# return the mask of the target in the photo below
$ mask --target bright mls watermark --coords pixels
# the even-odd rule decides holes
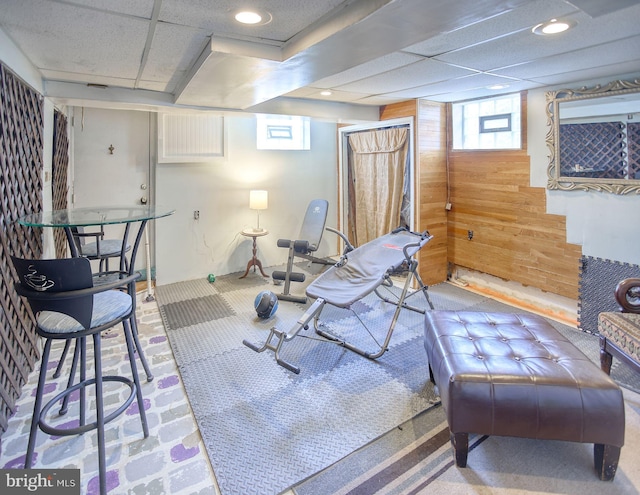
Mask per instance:
[[[80,469],[74,469],[0,469],[0,493],[4,495],[44,494],[53,495],[80,495]]]

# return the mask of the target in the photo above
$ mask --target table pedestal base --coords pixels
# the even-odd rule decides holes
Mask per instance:
[[[257,266],[259,270],[263,277],[268,277],[268,275],[264,273],[261,261],[257,257],[257,235],[254,235],[243,232],[243,235],[250,236],[253,240],[252,253],[253,255],[251,260],[249,260],[245,273],[240,277],[240,279],[244,278],[248,275],[249,271],[253,265],[255,273]],[[260,235],[266,235],[261,233]]]
[[[240,279],[245,278],[248,274],[251,267],[252,266],[254,266],[254,272],[256,271],[255,267],[257,266],[260,271],[260,272],[264,277],[268,277],[268,275],[264,273],[261,261],[255,257],[248,262],[248,264],[245,273],[240,278],[239,276]]]

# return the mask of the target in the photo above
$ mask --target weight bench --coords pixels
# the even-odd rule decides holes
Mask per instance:
[[[287,266],[286,271],[272,271],[272,277],[274,281],[284,281],[284,288],[283,293],[277,295],[278,299],[305,304],[307,300],[305,296],[297,296],[290,294],[290,282],[304,282],[306,274],[299,272],[293,272],[294,258],[299,257],[313,262],[327,265],[336,263],[331,259],[318,258],[313,255],[319,247],[325,227],[328,209],[328,201],[321,199],[314,199],[309,204],[297,240],[283,239],[278,239],[277,246],[288,249]]]
[[[431,311],[425,315],[425,342],[431,381],[437,385],[446,414],[457,466],[465,467],[467,462],[469,433],[590,443],[594,443],[594,466],[601,480],[612,480],[615,475],[621,448],[624,443],[625,417],[622,391],[615,382],[545,320],[540,316],[520,314],[442,311]]]
[[[434,309],[426,289],[417,271],[418,263],[415,256],[432,237],[428,232],[416,233],[403,228],[399,228],[390,233],[377,238],[342,255],[339,261],[320,276],[307,287],[306,295],[315,300],[289,332],[272,328],[268,337],[261,347],[246,340],[242,342],[256,352],[262,352],[268,349],[273,351],[278,364],[295,373],[299,373],[301,369],[280,358],[280,351],[283,344],[297,336],[301,330],[308,330],[309,324],[313,319],[315,332],[329,342],[340,345],[370,359],[377,359],[386,351],[401,310],[407,309],[425,314],[425,310],[407,304],[408,298],[423,294],[430,308]],[[329,304],[340,308],[351,309],[352,305],[366,296],[372,292],[384,301],[396,305],[395,311],[383,343],[373,339],[378,349],[372,351],[364,350],[327,331],[320,328],[319,318],[325,305]],[[401,271],[407,274],[404,285],[399,295],[388,290],[389,297],[378,292],[381,287],[392,288],[394,283],[391,277]],[[410,284],[415,280],[418,286],[415,291],[409,292]],[[364,328],[368,330],[360,320]]]

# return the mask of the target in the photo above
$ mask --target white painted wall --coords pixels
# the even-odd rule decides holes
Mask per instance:
[[[190,164],[158,164],[156,171],[157,203],[175,208],[177,213],[157,222],[156,252],[158,284],[164,284],[203,277],[209,274],[221,275],[245,270],[252,253],[251,239],[239,234],[242,229],[256,226],[257,213],[249,209],[249,190],[264,189],[269,192],[269,207],[260,213],[260,226],[270,231],[269,235],[258,238],[258,257],[266,267],[286,262],[287,250],[276,246],[277,239],[297,237],[308,202],[316,198],[326,198],[330,204],[327,226],[337,227],[337,124],[311,120],[311,151],[257,151],[256,145],[255,117],[248,115],[225,117],[225,157],[208,163]],[[338,250],[335,235],[325,234],[318,255],[336,254]],[[194,219],[194,209],[200,212],[199,220]]]
[[[635,264],[640,264],[640,195],[633,194],[624,196],[594,191],[565,191],[547,190],[547,213],[565,215],[567,220],[567,242],[582,246],[583,255]],[[548,155],[545,139],[547,131],[545,108],[546,104],[545,92],[552,88],[542,90],[530,90],[528,96],[528,146],[531,159],[531,186],[546,187],[547,179]],[[593,86],[593,82],[570,86],[578,88],[584,85]],[[616,78],[612,78],[600,83],[606,83]]]

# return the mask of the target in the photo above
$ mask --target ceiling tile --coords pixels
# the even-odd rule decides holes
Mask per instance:
[[[141,78],[149,82],[153,81],[157,82],[164,81],[165,85],[164,91],[174,92],[178,82],[195,62],[209,42],[209,39],[205,32],[199,29],[163,23],[158,23],[155,30],[155,34]]]
[[[316,88],[307,86],[289,93],[285,96],[300,98],[310,98],[322,101],[335,101],[352,102],[360,100],[363,98],[368,96],[367,94],[347,92],[346,91],[332,90],[330,95],[322,95],[323,88]]]
[[[448,91],[438,94],[431,95],[427,99],[440,102],[453,102],[488,97],[498,96],[502,94],[513,93],[530,89],[532,89],[543,86],[541,84],[529,81],[520,81],[513,84],[505,90],[496,91],[492,91],[485,88],[481,88],[455,91]]]
[[[620,73],[639,73],[640,0],[297,0],[249,0],[254,5],[273,13],[273,21],[263,26],[240,26],[229,16],[240,2],[227,0],[1,0],[0,36],[14,43],[40,71],[52,95],[66,102],[82,98],[83,104],[93,91],[99,103],[106,101],[105,94],[85,86],[89,83],[109,85],[114,100],[131,91],[125,100],[208,107],[214,110],[293,109],[292,105],[322,116],[321,105],[328,105],[331,113],[346,109],[360,114],[362,107],[421,97],[442,101],[496,94],[487,88],[494,82],[510,78],[508,92],[548,85],[571,87],[577,81],[601,78],[616,79]],[[577,19],[577,27],[554,38],[531,35],[529,28],[552,17]],[[317,92],[325,87],[334,91],[328,99]]]
[[[429,83],[434,83],[475,73],[467,69],[450,65],[431,59],[423,59],[422,61],[403,67],[393,71],[386,72],[348,84],[340,86],[338,89],[345,91],[349,91],[373,94],[389,93],[413,87],[419,87]]]
[[[313,87],[324,88],[332,88],[337,87],[385,72],[393,70],[425,59],[424,57],[400,52],[395,52],[357,66],[329,77],[313,82]]]
[[[527,62],[540,58],[554,55],[604,43],[634,35],[638,32],[638,19],[640,19],[640,2],[636,7],[601,17],[597,21],[582,13],[572,16],[578,23],[575,27],[566,32],[553,37],[535,35],[529,31],[522,31],[503,38],[482,43],[444,54],[435,58],[446,62],[485,71]]]
[[[235,0],[190,0],[186,2],[182,0],[163,0],[159,19],[164,22],[196,27],[209,31],[214,36],[227,36],[232,35],[237,38],[271,40],[282,44],[307,27],[318,18],[326,14],[344,2],[344,0],[296,0],[294,9],[290,0],[264,0],[257,2],[242,3]],[[233,21],[230,27],[232,15],[241,5],[256,5],[270,13],[274,19],[266,25],[250,26],[243,25]]]
[[[565,88],[574,87],[591,86],[597,84],[609,82],[614,79],[629,80],[640,80],[640,70],[636,61],[619,64],[605,65],[578,71],[539,77],[536,77],[535,80],[545,86],[561,86]]]
[[[473,90],[486,88],[490,86],[501,85],[507,87],[512,91],[515,84],[520,81],[508,78],[500,77],[483,73],[478,73],[467,76],[448,80],[434,84],[425,85],[420,87],[413,88],[407,91],[398,91],[390,94],[397,97],[408,97],[408,92],[415,94],[421,94],[421,97],[428,97],[435,94],[440,94],[450,92],[457,92],[467,90]]]
[[[597,17],[603,15],[632,6],[636,5],[638,0],[615,0],[611,1],[593,0],[568,0],[573,4],[585,12],[592,17]]]
[[[598,46],[543,58],[527,63],[492,71],[495,74],[519,78],[529,78],[538,80],[542,77],[594,68],[601,65],[610,65],[634,62],[640,71],[640,35],[626,39],[603,44]]]
[[[1,26],[9,35],[25,52],[30,54],[31,61],[41,70],[55,70],[61,73],[98,75],[107,77],[136,78],[147,35],[148,21],[138,18],[107,13],[90,9],[74,8],[70,5],[39,0],[3,0],[3,9],[15,9],[9,20],[5,16]],[[25,4],[29,4],[33,9],[24,9]]]
[[[150,19],[152,15],[155,0],[137,0],[133,1],[129,0],[70,0],[57,2],[75,5],[102,11],[141,17]]]
[[[527,30],[540,23],[555,17],[560,17],[578,10],[562,0],[535,0],[514,9],[454,31],[447,32],[430,38],[422,42],[406,47],[403,51],[431,57],[462,48],[475,45],[481,43],[523,30]]]

